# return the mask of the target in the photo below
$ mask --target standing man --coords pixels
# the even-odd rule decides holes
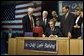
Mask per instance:
[[[34,9],[32,8],[28,8],[28,14],[27,15],[23,17],[22,22],[23,20],[23,29],[24,33],[27,32],[32,32],[34,25],[35,27],[36,19],[34,15],[33,16]]]
[[[63,14],[63,15],[61,19],[61,28],[63,36],[64,37],[71,37],[71,33],[73,24],[74,22],[74,18],[73,14],[69,12],[69,7],[67,6],[63,6],[62,10]]]
[[[43,30],[43,32],[45,32],[45,28],[48,27],[49,18],[47,17],[48,15],[48,11],[43,11],[42,16],[42,18],[40,20],[40,25],[42,26]]]

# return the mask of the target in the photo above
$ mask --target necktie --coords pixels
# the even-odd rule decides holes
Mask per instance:
[[[31,28],[33,28],[33,20],[32,16],[30,20],[31,22]]]
[[[68,13],[66,13],[65,16],[65,21],[68,15]]]
[[[54,31],[54,28],[52,26],[51,31]]]
[[[54,28],[51,28],[51,34],[53,34]]]
[[[46,26],[46,19],[44,17],[44,23]]]

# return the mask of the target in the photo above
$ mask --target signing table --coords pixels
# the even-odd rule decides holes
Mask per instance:
[[[67,37],[44,37],[46,38],[38,37],[17,37],[15,38],[9,38],[8,43],[8,55],[83,55],[83,39],[70,39]]]

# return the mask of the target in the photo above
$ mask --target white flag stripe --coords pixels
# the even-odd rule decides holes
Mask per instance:
[[[21,8],[29,6],[32,6],[34,4],[32,3],[27,3],[29,4],[24,4],[16,5],[15,9],[16,8]]]
[[[23,14],[19,15],[15,15],[15,18],[21,18],[25,16],[27,14]]]
[[[15,15],[15,18],[21,18],[25,16],[27,14],[18,14],[20,15]],[[39,13],[34,13],[33,15],[37,16],[41,15],[41,12],[37,12]]]
[[[21,13],[28,12],[28,9],[18,9],[20,10],[15,10],[15,13]],[[36,7],[34,11],[42,10],[41,9],[41,7],[37,7],[37,9]]]
[[[32,2],[30,3],[24,4],[16,5],[15,9],[16,8],[17,9],[18,8],[22,8],[30,6],[33,6],[34,4],[32,4],[36,2]],[[35,4],[39,5],[41,5],[41,2],[38,2]]]
[[[21,10],[16,10],[15,13],[17,13],[28,12],[28,9],[19,9]]]
[[[2,28],[23,28],[23,26],[21,25],[3,25]]]
[[[19,33],[23,33],[23,30],[12,30],[12,33],[17,33],[15,32]],[[9,32],[9,30],[4,30],[4,32]]]
[[[14,20],[8,21],[10,20],[6,21],[2,21],[2,23],[22,23],[22,20]]]

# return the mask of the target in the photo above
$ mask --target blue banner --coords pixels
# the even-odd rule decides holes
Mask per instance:
[[[81,8],[83,8],[83,1],[63,1],[62,4],[62,6],[67,5],[69,6],[71,12],[74,12],[74,9],[78,6]]]

